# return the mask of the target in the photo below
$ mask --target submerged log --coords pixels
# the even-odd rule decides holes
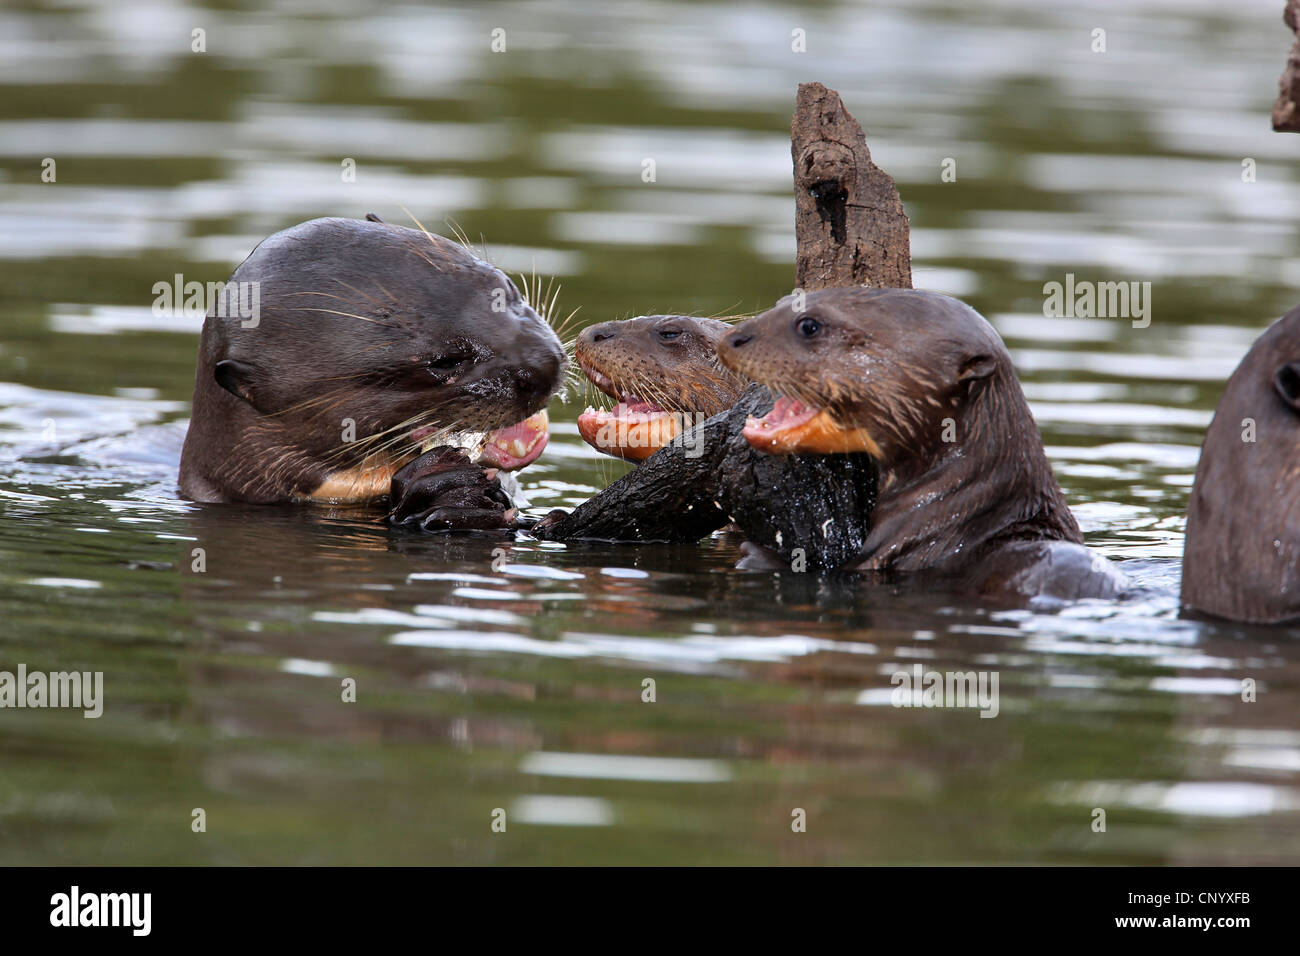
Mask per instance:
[[[876,490],[876,474],[867,455],[813,455],[775,456],[754,450],[741,435],[747,416],[765,414],[773,405],[772,395],[763,386],[751,385],[732,409],[711,418],[675,440],[569,514],[554,511],[530,530],[534,536],[548,540],[583,540],[691,542],[734,522],[748,540],[777,554],[783,563],[801,568],[833,568],[852,560],[864,547]]]
[[[752,449],[741,433],[748,415],[763,416],[774,403],[767,389],[753,384],[733,407],[682,435],[570,514],[553,512],[531,529],[535,536],[549,540],[694,541],[733,521],[751,542],[774,552],[784,564],[799,568],[838,568],[862,552],[876,495],[876,469],[866,454],[775,456]],[[909,225],[893,180],[872,163],[862,129],[844,107],[837,93],[817,83],[801,84],[792,125],[797,238],[796,285],[806,291],[850,284],[911,289]]]
[[[529,530],[533,536],[547,540],[586,540],[686,543],[695,541],[728,524],[729,517],[722,506],[720,472],[731,435],[731,411],[717,414],[680,436],[569,513],[554,510]]]
[[[751,386],[731,413],[727,452],[719,473],[722,505],[748,540],[776,554],[783,565],[799,570],[841,567],[862,553],[870,527],[870,516],[876,500],[877,472],[868,454],[777,456],[754,450],[740,433],[749,414],[760,416],[772,409],[772,396],[763,386]]]

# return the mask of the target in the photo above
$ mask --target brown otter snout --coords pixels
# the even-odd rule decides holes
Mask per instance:
[[[806,452],[824,453],[871,452],[888,472],[921,473],[944,451],[944,422],[958,422],[967,399],[983,389],[985,381],[1014,382],[1009,357],[995,331],[970,306],[948,296],[915,290],[844,288],[786,297],[773,308],[728,332],[717,345],[721,362],[738,373],[769,386],[780,398],[772,413],[745,430],[754,447],[777,453]]]

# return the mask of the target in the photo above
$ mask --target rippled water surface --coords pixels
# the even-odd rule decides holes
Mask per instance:
[[[1225,378],[1265,324],[1300,301],[1298,138],[1269,131],[1268,112],[1290,40],[1278,2],[952,3],[499,3],[450,7],[357,2],[220,4],[55,0],[8,5],[0,22],[0,669],[103,671],[105,714],[0,709],[0,863],[251,863],[1300,862],[1300,647],[1297,632],[1211,625],[1179,618],[1175,598],[1186,501],[1201,438]],[[683,547],[513,543],[494,569],[491,538],[396,535],[365,510],[194,506],[175,497],[175,464],[192,386],[198,322],[150,314],[155,281],[223,279],[265,234],[314,216],[377,214],[471,235],[502,268],[555,277],[580,323],[654,312],[753,313],[790,289],[794,249],[788,127],[796,83],[812,78],[836,88],[866,128],[874,158],[896,178],[911,217],[917,285],[959,294],[989,317],[1010,345],[1058,475],[1091,542],[1146,587],[1137,599],[1039,614],[947,605],[924,593],[863,590],[845,577],[735,572],[738,542],[726,536]],[[576,438],[580,397],[552,408],[553,444],[522,479],[536,513],[582,501],[624,470]],[[1152,322],[1043,318],[1043,285],[1065,278],[1151,282]],[[997,673],[999,711],[891,707],[891,675],[914,669]],[[340,182],[341,158],[357,160],[357,182]],[[808,53],[791,53],[791,30],[806,30]],[[193,28],[206,29],[207,53],[190,52]],[[43,158],[57,160],[57,183],[40,181]],[[490,51],[492,28],[506,29],[507,52]],[[641,182],[642,159],[656,159],[657,183]],[[957,160],[957,182],[939,182],[944,159]],[[191,832],[193,809],[206,810],[207,833]],[[1107,30],[1107,53],[1091,52],[1096,27]],[[356,680],[356,703],[340,701],[344,678]]]

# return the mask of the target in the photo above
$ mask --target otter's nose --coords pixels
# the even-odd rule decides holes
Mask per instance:
[[[750,342],[754,336],[750,333],[746,333],[736,330],[726,335],[721,343],[732,348],[739,348]]]
[[[555,355],[549,354],[534,360],[532,365],[519,367],[514,370],[515,381],[521,398],[530,403],[541,401],[549,397],[555,387],[561,371],[561,359]]]
[[[615,338],[618,334],[614,323],[603,323],[586,328],[579,336],[579,342],[590,345],[606,341]]]
[[[522,398],[531,403],[549,394],[551,385],[554,380],[554,376],[544,374],[541,370],[532,368],[519,368],[514,371],[517,388]]]

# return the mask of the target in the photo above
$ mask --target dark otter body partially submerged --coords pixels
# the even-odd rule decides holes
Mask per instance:
[[[748,422],[744,435],[755,447],[774,452],[868,453],[880,471],[878,496],[870,518],[870,531],[855,567],[876,572],[940,572],[954,577],[960,586],[987,594],[1068,599],[1117,596],[1123,579],[1104,559],[1088,551],[1051,470],[1006,349],[992,327],[970,307],[945,295],[911,290],[848,288],[809,293],[804,311],[795,312],[793,297],[731,331],[718,346],[723,363],[782,395],[768,416]]]
[[[582,331],[575,344],[575,360],[589,380],[617,403],[610,411],[589,408],[578,417],[578,429],[585,441],[604,453],[638,462],[649,457],[687,429],[731,407],[749,382],[720,364],[715,343],[732,327],[721,320],[677,315],[654,315],[597,324]]]
[[[1277,623],[1300,619],[1300,307],[1277,321],[1257,340],[1228,381],[1205,438],[1189,503],[1184,554],[1181,599],[1185,607],[1219,617],[1254,623]]]
[[[545,437],[523,420],[544,407],[560,383],[566,362],[558,339],[504,274],[447,239],[375,221],[319,218],[265,239],[232,275],[231,282],[259,283],[261,312],[254,318],[209,316],[204,323],[197,368],[192,419],[182,455],[179,484],[183,495],[197,501],[267,503],[306,499],[340,501],[373,499],[387,494],[395,471],[415,457],[424,442],[446,430],[490,431],[519,423],[497,436],[486,462],[504,467],[521,466],[539,454]]]

